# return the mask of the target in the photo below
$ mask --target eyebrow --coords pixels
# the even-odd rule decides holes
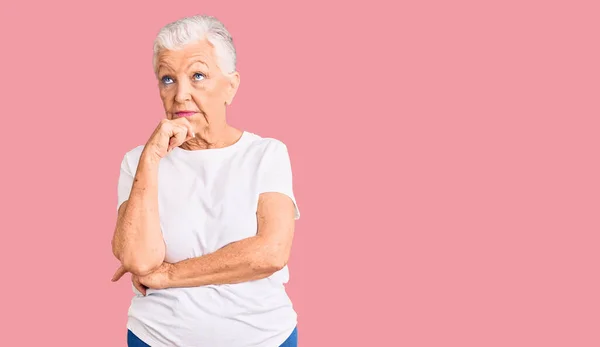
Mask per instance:
[[[167,64],[163,62],[159,62],[156,72],[159,73],[163,70],[165,69],[169,71],[169,72],[173,72],[173,69]]]
[[[159,73],[164,69],[168,70],[169,73],[172,73],[174,71],[166,62],[162,61],[158,64],[157,72]],[[203,61],[199,59],[197,59],[188,64],[187,69],[188,69],[193,65],[197,63],[199,63],[205,66],[207,70],[209,70],[209,66]]]
[[[204,65],[208,70],[209,68],[208,64],[207,64],[203,61],[199,59],[196,59],[187,66],[188,69],[193,65],[197,63],[200,63]]]

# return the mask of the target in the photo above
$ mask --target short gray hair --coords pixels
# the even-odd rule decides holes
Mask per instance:
[[[235,71],[237,62],[236,51],[231,35],[222,23],[216,17],[205,15],[197,15],[190,17],[186,17],[170,23],[164,26],[159,32],[154,42],[154,46],[153,65],[155,73],[157,73],[157,56],[162,49],[175,50],[183,48],[185,45],[196,42],[205,38],[215,47],[215,53],[217,57],[217,63],[220,69],[225,73],[230,73]]]

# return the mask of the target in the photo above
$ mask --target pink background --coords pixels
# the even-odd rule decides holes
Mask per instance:
[[[599,216],[600,14],[597,1],[460,1],[364,2],[303,1],[290,4],[280,2],[182,1],[150,5],[146,2],[20,2],[2,3],[0,18],[2,41],[2,223],[2,346],[125,346],[125,323],[131,293],[129,276],[117,284],[109,282],[117,264],[109,248],[115,221],[117,171],[124,152],[144,142],[163,114],[151,67],[152,39],[161,25],[184,16],[206,12],[222,19],[234,36],[238,50],[242,85],[230,113],[230,123],[246,130],[281,139],[289,145],[295,177],[295,189],[302,213],[290,265],[292,277],[288,289],[299,315],[300,346],[600,346]]]

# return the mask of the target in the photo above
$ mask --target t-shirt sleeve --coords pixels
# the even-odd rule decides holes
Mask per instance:
[[[263,161],[259,170],[259,193],[272,192],[278,192],[286,195],[292,199],[295,209],[295,220],[299,219],[300,215],[293,188],[293,177],[290,157],[286,145],[278,141],[276,141],[267,148],[263,158]]]
[[[117,210],[121,205],[124,201],[128,200],[132,187],[134,179],[132,172],[130,168],[127,155],[125,155],[121,163],[119,176],[118,180],[117,199],[118,199]]]

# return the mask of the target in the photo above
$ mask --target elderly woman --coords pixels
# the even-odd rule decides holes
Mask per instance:
[[[226,110],[233,100],[241,79],[236,69],[236,53],[230,34],[218,20],[209,16],[195,16],[167,24],[159,33],[154,44],[154,68],[166,116],[158,125],[145,144],[128,151],[122,160],[118,185],[118,217],[112,241],[112,252],[121,263],[112,280],[116,281],[127,272],[131,273],[134,292],[128,314],[128,346],[239,347],[258,347],[297,346],[297,316],[284,287],[288,279],[287,263],[291,248],[295,221],[299,216],[293,191],[291,165],[286,145],[277,139],[265,138],[250,132],[237,129],[227,123]]]

